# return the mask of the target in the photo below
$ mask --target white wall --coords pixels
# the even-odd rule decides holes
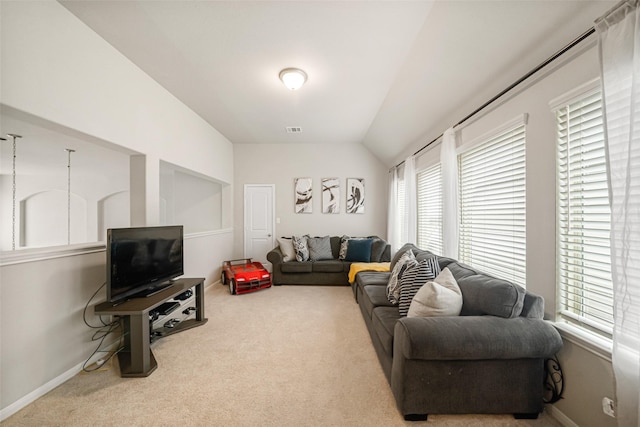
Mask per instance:
[[[575,50],[561,62],[556,62],[554,69],[546,70],[522,87],[504,101],[494,106],[462,128],[460,146],[473,141],[524,113],[528,113],[528,123],[526,127],[526,176],[527,278],[526,283],[527,289],[544,297],[546,318],[555,320],[557,299],[556,282],[556,186],[555,178],[556,158],[556,121],[548,102],[599,76],[599,68],[596,48],[587,43],[580,49]],[[565,373],[565,397],[554,405],[561,413],[580,426],[615,426],[615,419],[603,415],[601,401],[604,396],[613,397],[613,381],[611,363],[606,356],[598,355],[565,338],[565,348],[559,353],[560,361]],[[439,149],[424,154],[417,164],[425,165],[429,163],[429,159],[439,155]]]
[[[386,238],[387,199],[388,185],[386,167],[364,147],[360,145],[339,145],[328,147],[319,145],[301,144],[288,144],[238,144],[234,145],[235,179],[234,210],[236,229],[235,247],[237,256],[242,256],[243,240],[242,226],[243,222],[243,185],[248,184],[274,184],[276,189],[275,206],[276,218],[281,219],[275,230],[277,237],[308,234],[312,236],[337,235],[363,236],[374,235]],[[365,178],[365,214],[345,214],[346,178]],[[339,178],[341,187],[341,205],[339,214],[323,214],[321,202],[321,178]],[[295,177],[309,177],[313,179],[313,213],[295,214],[294,209],[294,181]]]
[[[155,182],[145,183],[147,201],[159,199],[159,163],[163,160],[221,182],[233,185],[233,150],[230,142],[89,29],[56,1],[13,2],[3,1],[0,5],[2,34],[1,49],[0,104],[146,156],[144,177]],[[87,253],[79,251],[72,256],[62,253],[43,255],[46,259],[16,262],[14,253],[3,253],[0,268],[0,368],[2,375],[0,390],[0,419],[5,418],[78,370],[95,346],[89,339],[92,331],[84,326],[81,313],[90,296],[105,281],[104,248],[96,245]],[[233,236],[228,213],[223,212],[223,230],[185,238],[185,275],[205,277],[208,284],[218,279],[222,260],[231,258]],[[159,203],[151,204],[142,202],[151,206],[152,212],[145,212],[146,217],[159,217]],[[231,204],[231,196],[223,194],[223,203]]]
[[[233,163],[224,161],[232,156],[232,146],[228,140],[123,56],[58,3],[50,1],[13,2],[4,0],[0,5],[2,14],[2,103],[34,115],[142,153],[152,153],[159,158],[225,182],[231,182],[233,177]]]

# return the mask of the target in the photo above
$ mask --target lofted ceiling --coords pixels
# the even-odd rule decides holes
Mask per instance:
[[[359,1],[201,1],[192,0],[60,1],[63,5],[130,60],[235,144],[291,143],[300,144],[363,144],[387,166],[428,142],[591,27],[594,20],[611,8],[616,1],[519,0]],[[277,78],[280,70],[288,67],[302,68],[309,76],[307,83],[298,91],[288,91]],[[288,134],[285,127],[301,127],[302,133]]]

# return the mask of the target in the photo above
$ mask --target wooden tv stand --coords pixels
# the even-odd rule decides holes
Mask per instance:
[[[149,312],[166,301],[195,286],[195,300],[196,306],[195,319],[189,319],[176,324],[172,330],[164,334],[165,336],[205,324],[208,319],[204,317],[204,278],[179,278],[170,286],[157,293],[147,297],[135,298],[116,304],[107,301],[94,307],[95,315],[114,315],[121,318],[124,337],[124,349],[117,354],[122,377],[148,377],[157,367],[157,363],[150,347],[150,329]]]

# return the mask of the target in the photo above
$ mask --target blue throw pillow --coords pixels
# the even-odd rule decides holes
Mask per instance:
[[[347,252],[345,257],[345,261],[354,262],[370,262],[371,257],[371,253],[372,239],[350,239],[348,241]]]

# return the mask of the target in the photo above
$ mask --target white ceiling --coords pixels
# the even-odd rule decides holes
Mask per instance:
[[[363,144],[388,166],[408,152],[424,145],[592,26],[594,20],[615,4],[616,0],[604,1],[501,0],[441,1],[214,1],[179,0],[103,1],[60,1],[70,11],[234,143],[274,143]],[[310,78],[300,91],[288,91],[277,78],[280,70],[287,67],[303,68]],[[286,134],[287,126],[300,126],[303,133]]]

